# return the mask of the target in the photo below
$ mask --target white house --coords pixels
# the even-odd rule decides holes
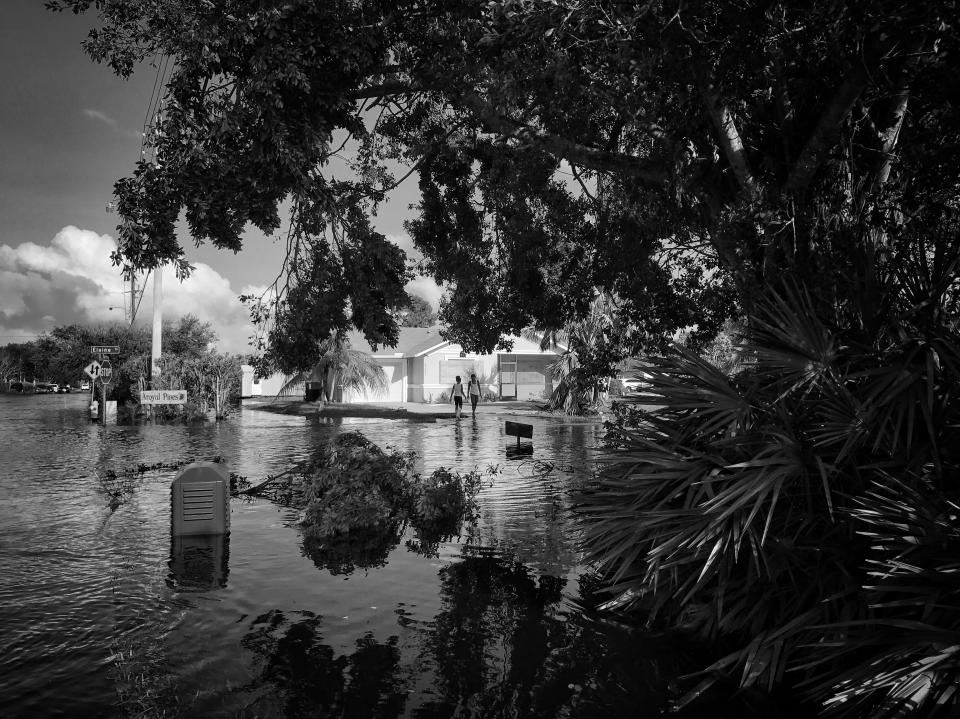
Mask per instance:
[[[513,346],[510,352],[499,351],[489,354],[465,353],[461,346],[442,339],[439,327],[425,328],[400,328],[397,347],[381,347],[374,352],[361,333],[354,331],[347,334],[352,349],[368,353],[384,368],[388,385],[387,391],[378,394],[368,391],[342,390],[342,401],[348,403],[405,402],[426,402],[441,401],[442,394],[447,398],[458,374],[465,384],[472,373],[476,374],[484,389],[485,396],[500,400],[546,399],[553,390],[552,375],[547,366],[559,356],[557,351],[541,351],[538,343],[519,337],[512,337]],[[254,382],[253,367],[243,364],[243,397],[276,396],[290,378],[280,373]],[[303,382],[285,388],[281,396],[304,396]]]
[[[496,399],[546,399],[553,390],[552,376],[547,366],[558,357],[555,351],[541,351],[538,343],[512,336],[513,346],[510,352],[499,351],[489,354],[465,353],[461,346],[441,338],[439,327],[427,328],[401,328],[398,344],[395,348],[383,347],[374,352],[360,332],[350,332],[349,339],[352,347],[369,353],[385,370],[390,388],[379,396],[368,392],[343,391],[343,402],[424,402],[439,401],[445,393],[447,398],[458,374],[465,383],[472,372],[476,374],[488,395]]]
[[[241,364],[242,377],[241,388],[241,397],[246,398],[254,397],[297,396],[302,396],[304,392],[304,382],[289,384],[290,376],[278,373],[265,378],[255,378],[254,369],[251,365]]]

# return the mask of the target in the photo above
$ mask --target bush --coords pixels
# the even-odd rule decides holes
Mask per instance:
[[[316,450],[301,472],[304,550],[320,566],[325,566],[333,573],[346,573],[357,567],[365,568],[382,564],[391,550],[398,544],[404,528],[409,523],[416,531],[423,551],[430,553],[436,543],[459,532],[463,521],[476,521],[476,499],[484,476],[476,470],[463,475],[440,467],[426,478],[413,471],[414,453],[385,452],[358,432],[342,433]],[[487,473],[492,474],[499,470],[493,466]]]
[[[412,455],[396,453],[387,454],[359,433],[345,433],[319,448],[314,454],[307,470],[304,494],[306,505],[303,521],[306,536],[323,538],[358,530],[373,530],[390,523],[404,509],[406,484],[412,471]]]
[[[929,280],[917,265],[905,267],[903,287],[888,278],[884,294],[863,301],[862,325],[853,316],[844,330],[819,315],[812,297],[796,288],[770,298],[746,331],[736,356],[749,359],[733,377],[686,348],[651,361],[651,384],[638,402],[655,410],[620,407],[607,438],[619,455],[578,499],[587,557],[602,571],[609,607],[634,612],[649,621],[687,628],[716,650],[716,659],[695,691],[736,676],[745,692],[782,688],[797,693],[822,711],[852,717],[956,717],[960,682],[960,512],[958,430],[960,426],[960,344],[944,283]]]

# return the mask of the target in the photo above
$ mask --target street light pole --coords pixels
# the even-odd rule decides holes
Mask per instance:
[[[161,344],[162,324],[161,304],[162,300],[162,266],[154,267],[153,288],[154,292],[153,305],[153,316],[151,362],[151,389],[157,389],[160,373],[159,362],[162,350]]]

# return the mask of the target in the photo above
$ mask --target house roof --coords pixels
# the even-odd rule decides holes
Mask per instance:
[[[374,356],[393,357],[412,357],[421,355],[450,343],[440,336],[440,326],[435,326],[430,328],[410,327],[400,327],[398,342],[396,347],[390,347],[380,346],[375,353],[360,331],[352,331],[348,333],[348,339],[352,348],[369,353]]]
[[[370,353],[372,356],[397,358],[404,357],[417,357],[429,354],[452,343],[440,336],[440,325],[428,328],[408,327],[400,327],[397,347],[389,347],[381,346],[375,353],[360,331],[352,330],[347,335],[351,348]],[[524,354],[541,352],[534,342],[518,337],[513,337],[515,344],[519,346],[519,353]],[[557,345],[560,352],[566,351],[566,345]],[[556,353],[558,350],[546,350],[548,354]]]

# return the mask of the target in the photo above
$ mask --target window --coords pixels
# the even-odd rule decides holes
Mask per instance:
[[[450,358],[440,362],[440,383],[452,386],[455,381],[455,377],[459,374],[462,382],[466,383],[469,379],[471,373],[476,373],[475,364],[475,360],[470,359]]]

